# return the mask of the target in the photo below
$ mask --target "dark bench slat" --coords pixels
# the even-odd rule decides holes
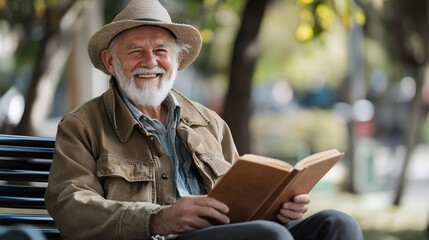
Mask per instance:
[[[2,213],[4,214],[0,214],[0,225],[11,225],[19,223],[23,223],[31,225],[46,226],[55,226],[54,222],[51,216],[47,214],[28,214],[12,213],[14,214],[6,213]]]
[[[4,157],[23,158],[35,158],[48,159],[52,159],[53,151],[54,153],[54,148],[42,148],[36,147],[22,146],[0,145],[0,156]]]
[[[38,160],[18,159],[11,159],[7,160],[3,159],[0,159],[0,169],[10,169],[23,170],[44,171],[49,171],[52,161],[48,160]]]
[[[4,196],[0,196],[0,206],[7,208],[14,208],[35,209],[44,209],[46,208],[44,204],[44,198],[30,197],[24,197]]]
[[[27,224],[26,229],[36,230],[42,232],[45,236],[47,240],[54,239],[61,239],[59,231],[56,227],[54,222],[51,216],[47,214],[0,214],[0,224],[4,227],[14,228],[14,225],[21,224]]]
[[[0,207],[9,208],[41,209],[45,209],[44,200],[44,194],[46,190],[46,187],[32,186],[7,185],[6,185],[0,185],[0,191],[2,194],[0,197]]]
[[[45,238],[42,239],[46,240],[61,240],[59,231],[58,230],[56,227],[27,227],[26,225],[26,229],[31,230],[39,231],[43,234]],[[8,226],[6,227],[12,230],[17,228],[13,226]],[[4,239],[7,240],[14,240],[12,239]],[[4,227],[6,226],[1,226]]]
[[[47,240],[62,240],[61,236],[60,238],[60,233],[58,229],[57,229],[55,225],[54,227],[39,227],[36,229],[40,231],[45,235],[46,239]]]
[[[0,185],[0,191],[2,195],[2,196],[27,197],[34,197],[43,198],[46,190],[46,187],[32,186],[10,185]]]
[[[36,182],[47,182],[48,178],[49,172],[34,171],[28,170],[23,170],[5,169],[1,169],[0,172],[0,179],[2,180],[15,181]]]
[[[0,134],[0,180],[4,180],[7,182],[0,185],[0,207],[7,208],[34,209],[46,209],[44,202],[44,193],[46,189],[45,184],[40,186],[26,185],[14,185],[25,182],[35,182],[46,183],[48,179],[50,167],[55,147],[55,138],[51,137],[40,137],[17,135]],[[52,217],[47,214],[38,214],[4,213],[0,215],[0,225],[6,226],[12,229],[20,224],[24,224],[28,225],[30,229],[38,230],[46,236],[46,239],[61,239],[60,234],[54,223]]]
[[[53,137],[47,137],[29,136],[19,135],[1,134],[0,137],[0,144],[3,145],[25,146],[35,147],[46,148],[54,148],[55,144],[55,138]]]

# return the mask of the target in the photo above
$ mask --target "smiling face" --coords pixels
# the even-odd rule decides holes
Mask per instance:
[[[178,63],[178,53],[174,50],[175,46],[174,39],[168,31],[162,28],[153,26],[143,26],[127,30],[117,36],[114,40],[109,49],[103,52],[103,60],[109,72],[117,78],[119,85],[125,94],[135,105],[144,106],[159,106],[165,98],[172,87],[177,73]]]

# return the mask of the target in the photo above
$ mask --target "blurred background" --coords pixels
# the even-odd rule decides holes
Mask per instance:
[[[198,101],[219,113],[230,126],[240,154],[253,153],[277,158],[293,163],[312,153],[332,148],[346,152],[346,157],[329,172],[311,193],[312,200],[310,212],[326,208],[335,208],[352,214],[359,222],[367,239],[428,239],[429,197],[429,1],[381,0],[195,0],[172,1],[161,0],[174,21],[191,24],[200,30],[203,40],[203,49],[194,64],[179,73],[175,87],[191,99]],[[108,87],[108,77],[92,66],[87,53],[87,43],[92,34],[111,20],[127,4],[129,0],[0,0],[0,133],[6,133],[42,136],[55,136],[57,124],[62,116],[74,108],[105,91]]]

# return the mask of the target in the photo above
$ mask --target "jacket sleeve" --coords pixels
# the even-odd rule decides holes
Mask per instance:
[[[45,195],[45,204],[60,231],[63,238],[70,239],[150,239],[148,224],[150,215],[159,211],[161,206],[148,202],[130,202],[109,200],[105,199],[102,186],[98,179],[95,156],[97,152],[97,141],[88,127],[84,127],[86,122],[70,114],[62,120],[58,127],[54,156],[50,172],[48,186]]]

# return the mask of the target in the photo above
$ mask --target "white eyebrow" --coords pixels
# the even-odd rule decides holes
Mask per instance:
[[[133,45],[130,45],[126,48],[129,49],[137,49],[142,47],[136,44],[131,44]]]
[[[154,46],[159,47],[171,47],[173,43],[173,42],[168,41],[164,40],[160,40],[154,44],[157,44]],[[128,49],[133,49],[144,48],[141,45],[134,43],[133,43],[126,48]]]

